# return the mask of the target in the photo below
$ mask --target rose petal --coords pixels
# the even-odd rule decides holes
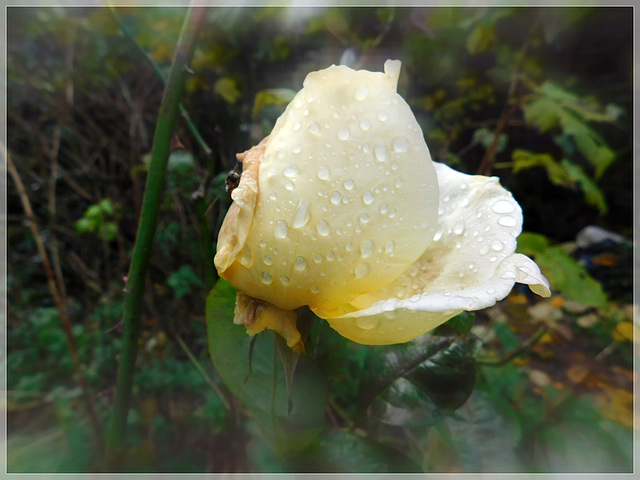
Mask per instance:
[[[236,296],[236,304],[234,312],[234,323],[240,325],[245,325],[247,333],[251,335],[257,334],[268,328],[275,331],[283,337],[286,341],[288,346],[294,350],[300,352],[304,352],[304,345],[301,340],[301,336],[296,326],[297,315],[295,311],[281,309],[267,302],[260,301],[242,293],[238,292]]]
[[[351,340],[367,344],[386,344],[406,342],[430,330],[464,310],[477,310],[490,306],[507,296],[516,282],[528,284],[536,294],[550,296],[549,284],[533,261],[521,254],[515,254],[516,238],[521,231],[522,219],[521,209],[508,191],[501,187],[496,178],[466,175],[436,162],[441,196],[440,214],[434,241],[423,254],[403,275],[379,290],[361,296],[351,303],[355,311],[332,318],[326,318],[334,329]]]
[[[259,162],[256,201],[250,224],[245,223],[234,232],[237,238],[247,237],[241,250],[221,234],[216,262],[221,275],[246,294],[286,309],[308,305],[330,315],[345,313],[341,308],[363,293],[377,289],[399,275],[419,257],[429,243],[437,215],[438,189],[437,176],[421,131],[409,106],[396,92],[400,62],[388,61],[383,72],[356,71],[344,66],[335,66],[307,75],[304,85],[278,120]]]

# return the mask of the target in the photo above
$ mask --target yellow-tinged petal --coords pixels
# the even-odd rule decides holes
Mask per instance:
[[[275,331],[283,337],[286,341],[288,346],[294,350],[300,352],[304,352],[304,346],[301,341],[301,337],[296,325],[297,315],[295,311],[285,310],[263,301],[257,300],[238,291],[236,298],[236,305],[234,313],[234,323],[245,325],[248,335],[255,335],[267,328]]]
[[[526,256],[515,253],[516,239],[522,228],[522,214],[519,206],[508,191],[501,187],[496,178],[466,175],[436,162],[441,195],[438,224],[432,243],[418,260],[399,277],[382,288],[359,297],[350,303],[355,311],[333,318],[327,318],[332,327],[344,336],[356,342],[368,344],[389,344],[406,342],[434,328],[464,310],[476,310],[488,307],[507,296],[516,282],[528,284],[535,293],[546,297],[550,296],[549,284],[535,263]]]
[[[230,211],[229,227],[226,218],[219,240],[216,264],[221,276],[229,280],[238,290],[287,310],[307,305],[325,314],[337,315],[354,309],[348,303],[363,294],[380,288],[398,276],[419,257],[431,241],[437,210],[438,195],[437,176],[421,131],[408,105],[396,92],[400,62],[388,61],[385,65],[385,73],[353,70],[344,66],[335,66],[307,75],[304,85],[278,120],[262,151],[246,154],[245,165],[253,158],[259,158],[259,169],[248,178],[257,181],[256,192],[243,173],[239,188],[244,187],[248,200],[237,215]]]

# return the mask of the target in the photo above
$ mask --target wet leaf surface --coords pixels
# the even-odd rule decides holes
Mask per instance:
[[[253,350],[251,373],[249,373],[249,349],[250,339],[243,327],[233,324],[233,313],[235,302],[235,291],[228,282],[221,279],[208,295],[206,313],[210,354],[218,372],[227,386],[240,400],[257,422],[266,441],[274,447],[281,456],[288,457],[302,450],[320,431],[324,424],[324,410],[327,394],[325,377],[307,355],[301,355],[292,376],[288,395],[285,371],[272,333],[260,334],[256,340]]]
[[[475,362],[471,354],[471,344],[453,337],[441,337],[426,335],[408,343],[380,348],[376,355],[369,355],[364,370],[369,374],[363,381],[361,400],[369,422],[373,424],[379,423],[395,426],[412,426],[432,424],[464,403],[472,391],[475,380]]]

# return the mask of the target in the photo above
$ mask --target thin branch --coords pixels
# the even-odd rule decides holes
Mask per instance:
[[[115,471],[122,469],[126,423],[133,385],[135,366],[141,329],[141,315],[146,274],[148,268],[159,208],[162,202],[163,190],[172,134],[178,114],[180,102],[184,94],[188,65],[193,55],[197,35],[205,20],[208,9],[190,7],[183,25],[161,104],[152,149],[151,159],[141,211],[139,224],[126,286],[123,317],[123,345],[118,373],[115,399],[107,436],[107,456],[108,468]]]
[[[214,391],[217,394],[226,410],[229,411],[231,407],[228,401],[222,392],[219,388],[211,378],[195,356],[193,354],[181,337],[177,332],[174,336],[177,342],[208,384]]]
[[[492,143],[486,151],[478,170],[478,174],[485,175],[490,175],[492,171],[499,140],[501,134],[509,122],[514,113],[520,108],[521,98],[518,102],[515,98],[518,83],[521,78],[520,70],[527,51],[533,39],[534,35],[542,20],[542,11],[541,11],[531,28],[527,37],[519,51],[514,67],[508,91],[506,105],[512,105],[507,109],[505,109],[498,122],[494,135]]]
[[[83,372],[83,368],[78,355],[76,342],[72,332],[72,324],[66,309],[66,299],[62,297],[56,282],[51,264],[45,248],[31,204],[19,174],[8,152],[3,146],[9,172],[17,188],[32,233],[46,273],[50,292],[56,305],[73,363],[76,378],[81,388],[83,400],[93,429],[94,439],[100,453],[103,447],[101,424],[88,386]]]
[[[547,326],[541,326],[534,335],[501,357],[495,358],[480,358],[475,361],[479,364],[490,366],[500,366],[504,365],[515,358],[529,351],[548,331]]]

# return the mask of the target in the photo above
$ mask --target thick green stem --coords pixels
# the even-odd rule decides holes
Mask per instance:
[[[136,358],[141,327],[141,313],[146,274],[148,267],[156,225],[158,210],[162,202],[165,175],[170,148],[170,140],[179,110],[180,102],[184,94],[188,65],[193,55],[197,35],[206,17],[206,8],[192,8],[188,11],[180,36],[162,100],[152,148],[152,155],[140,217],[140,221],[125,290],[123,321],[124,328],[123,343],[118,372],[115,398],[107,435],[107,462],[109,470],[121,470],[124,447],[124,435],[133,384]]]

